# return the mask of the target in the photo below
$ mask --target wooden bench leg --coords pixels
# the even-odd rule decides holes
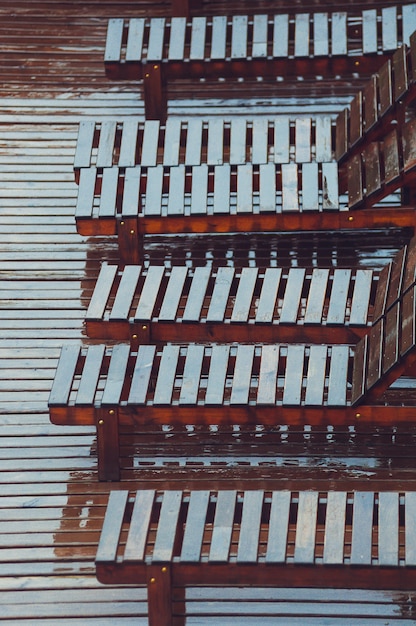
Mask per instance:
[[[149,626],[172,626],[172,595],[171,572],[169,565],[158,566],[154,565],[148,565],[148,572],[147,588],[148,592],[148,610]]]
[[[116,409],[108,408],[103,408],[98,410],[97,425],[98,470],[98,476],[100,481],[120,481],[119,450],[119,440],[118,415]]]
[[[144,75],[144,89],[145,111],[145,115],[147,119],[153,119],[165,122],[167,115],[167,103],[166,92],[164,88],[162,74],[162,66],[156,63],[146,65]]]
[[[143,259],[143,236],[139,233],[138,222],[138,218],[126,218],[118,221],[117,227],[120,261],[125,264],[132,264],[136,265],[141,263]]]

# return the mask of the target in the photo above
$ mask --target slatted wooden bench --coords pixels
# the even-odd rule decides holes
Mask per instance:
[[[172,79],[212,79],[236,77],[260,77],[325,75],[330,72],[334,76],[348,72],[350,76],[357,72],[369,75],[378,69],[383,55],[394,50],[403,43],[408,43],[410,35],[416,28],[416,4],[400,5],[371,10],[329,13],[325,12],[270,15],[265,14],[250,16],[244,15],[228,16],[155,18],[113,19],[109,21],[104,59],[107,76],[113,79],[143,79],[146,117],[156,119],[166,119],[166,82]],[[402,28],[397,27],[401,20]]]
[[[139,121],[135,119],[128,119],[121,122],[110,120],[99,122],[88,120],[80,122],[74,161],[75,178],[78,183],[81,169],[93,166],[99,169],[115,166],[126,168],[138,165],[143,167],[183,165],[187,167],[204,164],[215,165],[226,163],[240,165],[248,162],[257,165],[269,163],[288,163],[292,161],[303,163],[314,161],[320,163],[334,161],[334,148],[335,124],[329,115],[319,115],[314,118],[303,116],[292,118],[286,114],[271,118],[257,117],[250,119],[240,117],[228,119],[214,117],[208,120],[197,118],[184,119],[171,117],[162,125],[159,120]]]
[[[381,589],[414,590],[416,582],[416,493],[394,491],[302,491],[298,492],[249,490],[243,491],[160,491],[142,490],[132,493],[123,490],[110,493],[95,562],[97,579],[104,584],[131,584],[147,586],[149,626],[179,626],[186,622],[186,588],[200,586],[225,587],[229,586],[311,588]]]
[[[85,318],[87,335],[91,338],[129,341],[134,349],[144,342],[165,341],[239,341],[271,342],[276,341],[353,342],[390,309],[403,292],[407,291],[414,279],[416,259],[416,237],[380,272],[369,269],[323,268],[306,269],[297,267],[286,270],[278,267],[259,268],[255,267],[234,268],[228,267],[213,268],[205,266],[192,269],[184,266],[124,266],[103,263]]]
[[[119,429],[139,429],[145,425],[180,425],[263,424],[268,426],[277,424],[350,425],[354,423],[393,424],[414,420],[414,400],[402,388],[398,407],[385,392],[403,373],[412,373],[412,367],[416,359],[415,282],[355,345],[346,344],[222,343],[167,343],[160,345],[142,344],[135,350],[127,343],[91,345],[85,348],[72,344],[63,346],[49,400],[50,420],[56,424],[97,425],[99,477],[105,480],[119,480]]]
[[[147,234],[159,234],[237,232],[266,232],[308,230],[330,230],[358,228],[415,227],[415,206],[386,205],[380,208],[372,208],[372,197],[368,197],[364,210],[347,210],[347,183],[339,180],[337,163],[268,163],[264,164],[223,165],[174,166],[136,167],[85,168],[81,169],[75,215],[77,231],[84,236],[118,235],[119,255],[123,263],[136,264],[142,261],[143,236]],[[405,175],[410,177],[414,172],[410,168]],[[378,199],[388,190],[383,187]]]
[[[391,58],[382,65],[378,72],[373,75],[363,89],[359,90],[351,102],[349,107],[340,112],[336,120],[336,142],[335,151],[337,159],[340,163],[362,147],[374,141],[381,140],[388,134],[394,124],[402,125],[406,120],[406,113],[408,108],[413,105],[416,97],[416,32],[410,36],[410,46],[403,45],[398,48]]]

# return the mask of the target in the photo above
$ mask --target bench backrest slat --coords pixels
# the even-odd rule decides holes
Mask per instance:
[[[268,53],[267,47],[268,39],[268,15],[254,15],[253,18],[253,33],[252,54],[253,58],[262,58],[267,57]]]
[[[230,551],[236,504],[237,491],[219,491],[217,498],[209,555],[208,559],[209,563],[222,562],[227,562]]]
[[[207,215],[208,195],[208,175],[209,177],[208,165],[203,164],[200,166],[192,168],[191,204],[189,213],[192,215]],[[224,176],[225,180],[222,189],[223,193],[220,192],[222,202],[217,200],[214,186],[214,205],[218,205],[218,210],[228,213],[227,206],[226,206],[229,201],[229,191],[230,185],[229,166],[225,164],[224,168],[221,172]]]
[[[115,561],[117,556],[120,536],[124,515],[126,505],[129,493],[125,490],[112,490],[110,493],[105,516],[101,532],[98,548],[95,559],[97,563]]]
[[[363,54],[371,54],[377,52],[377,10],[375,9],[363,10],[362,37],[363,35]]]
[[[137,492],[132,513],[125,547],[124,556],[124,561],[144,561],[146,554],[146,548],[148,540],[153,507],[156,493],[154,490],[143,490]]]
[[[261,323],[270,323],[274,316],[275,305],[277,297],[282,272],[281,268],[267,268],[264,277],[257,306],[257,311],[255,321]]]
[[[127,168],[125,173],[122,204],[122,215],[124,218],[137,216],[138,208],[141,204],[140,193],[141,169],[140,165],[132,168]]]
[[[123,19],[110,19],[108,23],[106,45],[104,54],[104,58],[105,62],[117,62],[120,60],[124,26],[124,22]]]
[[[115,144],[115,140],[117,127],[117,122],[113,120],[106,120],[101,123],[101,127],[97,153],[96,167],[111,167],[113,160],[113,148]]]
[[[257,397],[257,402],[259,405],[264,404],[274,404],[276,400],[276,383],[279,361],[279,345],[264,345],[262,352],[262,358],[260,366],[258,386]]]
[[[251,373],[255,351],[254,345],[245,345],[241,344],[237,346],[237,352],[235,360],[234,371],[230,400],[230,404],[234,405],[239,404],[244,405],[248,404],[251,385]]]
[[[128,400],[128,404],[139,405],[145,405],[152,371],[153,360],[155,356],[156,348],[154,345],[147,344],[143,345],[140,345],[134,367]]]
[[[181,388],[179,400],[181,405],[197,405],[199,386],[204,355],[204,346],[192,344],[188,347],[188,352],[183,373],[183,382]]]
[[[82,120],[79,125],[76,148],[74,159],[74,168],[90,167],[91,163],[91,158],[95,132],[95,123],[91,120]]]
[[[102,405],[115,405],[119,404],[120,399],[124,383],[125,383],[125,375],[127,367],[127,363],[129,356],[129,346],[124,344],[118,344],[113,347],[112,354],[109,366],[106,382],[101,401]]]
[[[355,273],[354,289],[351,302],[350,317],[350,324],[363,325],[368,323],[369,316],[368,316],[370,296],[371,296],[371,287],[374,276],[371,270],[360,269]],[[377,291],[379,286],[377,285]]]
[[[398,492],[380,492],[378,495],[378,509],[379,513],[378,526],[378,557],[380,565],[387,566],[397,567],[399,563],[399,496]]]
[[[84,368],[88,373],[88,376],[83,376],[80,381],[75,402],[78,405],[92,405],[94,402],[95,395],[101,371],[102,363],[105,351],[105,345],[92,345],[89,349],[86,358]]]
[[[107,303],[117,272],[118,266],[103,263],[95,286],[93,294],[90,300],[86,316],[87,319],[99,319],[103,318]]]
[[[324,548],[323,555],[323,563],[330,565],[342,564],[344,560],[344,537],[346,525],[347,492],[330,491],[327,496],[327,500],[325,520]]]
[[[121,135],[120,150],[118,161],[119,167],[132,167],[136,162],[136,156],[137,138],[139,130],[139,123],[135,120],[123,120],[123,131]]]
[[[203,123],[202,119],[195,119],[189,120],[187,126],[187,137],[185,153],[185,165],[201,165],[202,143]]]
[[[346,404],[347,400],[347,385],[349,365],[349,347],[345,345],[336,345],[331,347],[331,356],[328,385],[328,394],[327,401],[330,406],[342,406]]]
[[[180,347],[177,345],[168,345],[164,348],[160,362],[157,380],[154,395],[154,405],[167,405],[171,403],[172,396],[177,364],[180,352]]]
[[[249,317],[258,275],[258,268],[252,267],[248,267],[242,269],[237,291],[235,297],[234,304],[230,319],[231,322],[240,323],[247,323]],[[225,316],[225,310],[224,312],[224,318]]]
[[[260,530],[263,508],[264,491],[245,491],[244,496],[237,555],[237,563],[255,563],[258,559],[258,553]]]
[[[186,305],[182,317],[183,321],[195,322],[199,321],[202,307],[209,279],[210,279],[210,268],[206,266],[204,267],[197,267],[195,270]]]
[[[170,24],[170,34],[168,54],[168,59],[172,61],[177,60],[181,61],[184,57],[185,44],[186,26],[186,20],[180,17],[172,17]]]
[[[248,17],[245,15],[232,15],[231,44],[231,59],[243,59],[247,57],[248,53]]]
[[[218,344],[212,346],[212,351],[205,399],[205,403],[213,406],[222,404],[224,398],[225,384],[227,373],[230,346]]]
[[[329,50],[329,26],[328,13],[313,13],[313,19],[314,47],[313,52],[314,56],[328,56],[330,51]]]
[[[259,205],[264,212],[274,212],[276,207],[276,171],[274,165],[271,163],[261,164],[259,170],[260,175],[259,178]]]
[[[190,495],[180,557],[181,562],[199,562],[201,556],[205,527],[210,496],[210,491],[192,491]]]
[[[175,545],[178,529],[178,525],[181,508],[182,498],[182,491],[166,491],[162,503],[158,523],[153,554],[152,562],[170,562],[173,557]]]
[[[306,270],[303,268],[292,268],[289,272],[286,286],[285,295],[280,314],[280,323],[295,323],[298,318],[298,314],[303,288],[304,279]]]
[[[174,266],[172,269],[160,309],[159,314],[159,321],[174,321],[176,318],[180,300],[188,273],[186,266]]]
[[[69,344],[62,347],[54,380],[49,398],[49,402],[56,405],[65,404],[68,402],[80,352],[80,346]]]
[[[324,345],[311,345],[310,349],[308,367],[306,374],[306,386],[305,403],[309,406],[317,406],[322,405],[324,398],[325,379],[327,360],[327,354],[328,348]]]
[[[301,491],[299,495],[299,499],[297,515],[296,532],[294,556],[294,564],[313,564],[315,555],[315,538],[317,522],[318,498],[318,491]]]
[[[283,387],[283,405],[287,406],[291,405],[295,406],[300,404],[302,395],[302,388],[304,367],[305,349],[304,345],[288,345],[287,350],[286,366]]]
[[[274,491],[272,494],[267,543],[266,555],[265,557],[266,563],[284,563],[286,559],[288,531],[289,531],[289,523],[291,504],[291,491]]]
[[[305,57],[309,56],[310,37],[309,20],[309,14],[297,13],[295,16],[295,29],[294,52],[295,57]]]
[[[208,57],[212,60],[220,60],[225,59],[227,50],[226,49],[227,16],[214,16],[212,20],[212,34],[210,56]]]
[[[163,52],[165,32],[165,18],[162,17],[158,18],[152,18],[150,21],[149,37],[147,51],[147,59],[150,61],[161,61],[163,58]]]
[[[329,269],[325,269],[315,268],[312,273],[312,276],[309,293],[307,299],[304,318],[305,324],[319,324],[322,318],[323,310],[328,287],[329,275]]]
[[[397,9],[396,5],[391,7],[383,7],[381,11],[382,21],[382,48],[386,51],[390,50],[394,50],[398,47],[397,28]]]
[[[164,146],[163,155],[163,164],[166,166],[175,166],[179,165],[179,157],[181,137],[181,119],[169,118],[166,123],[165,128]]]
[[[158,295],[164,274],[164,266],[150,266],[148,269],[145,281],[140,295],[140,299],[134,317],[135,321],[147,321],[152,319],[152,312],[155,307]]]
[[[346,309],[350,286],[352,281],[352,273],[350,269],[340,269],[335,269],[331,289],[331,295],[328,308],[326,321],[330,325],[336,325],[343,324],[345,320],[345,311]],[[353,300],[355,293],[355,289],[357,286],[357,281],[358,271],[357,274],[354,285],[354,290],[351,302],[351,315],[353,310]],[[367,321],[368,305],[368,300],[365,312],[365,318],[364,325]],[[370,292],[368,287],[367,292],[369,298]],[[371,286],[371,279],[369,284]]]
[[[141,148],[140,165],[148,167],[155,166],[157,162],[157,156],[159,140],[160,124],[159,120],[147,120],[144,126]]]
[[[111,320],[120,320],[129,318],[129,312],[133,301],[134,295],[137,289],[138,283],[142,270],[142,266],[126,266],[124,270],[109,318]],[[144,288],[142,288],[141,292],[143,295]]]
[[[416,566],[416,492],[406,492],[405,497],[405,505],[406,503],[405,512],[405,559],[406,565],[412,567]]]
[[[183,215],[185,211],[185,166],[181,164],[171,170],[169,180],[170,192],[168,196],[167,209],[167,215]]]
[[[111,218],[115,216],[117,208],[117,200],[119,176],[116,168],[106,168],[103,173],[100,198],[101,200],[99,208],[99,216],[102,218]]]
[[[207,322],[222,322],[224,319],[226,308],[235,271],[233,267],[220,267],[218,270],[210,303],[207,313]]]
[[[370,492],[355,492],[354,497],[354,503],[352,523],[351,554],[350,558],[352,565],[371,565],[373,537],[372,538],[373,524],[374,502],[374,493]]]

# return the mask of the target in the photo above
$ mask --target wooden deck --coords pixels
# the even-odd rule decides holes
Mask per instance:
[[[218,440],[215,430],[207,431],[196,449],[190,428],[171,436],[166,430],[157,435],[164,440],[163,455],[156,445],[139,443],[124,432],[122,484],[98,483],[95,434],[93,428],[52,426],[49,420],[47,402],[62,342],[88,343],[83,322],[102,260],[116,260],[117,244],[112,238],[90,239],[77,235],[74,218],[77,189],[72,168],[79,120],[118,118],[144,114],[139,88],[131,82],[116,83],[106,80],[102,62],[107,17],[166,12],[167,3],[90,1],[40,2],[3,0],[0,7],[0,291],[0,483],[0,587],[1,621],[6,625],[147,625],[145,590],[128,587],[103,587],[95,579],[94,558],[110,488],[248,488],[256,486],[266,489],[372,489],[393,487],[405,490],[416,489],[415,429],[367,431],[320,429],[291,430],[283,427],[245,432],[233,427]],[[189,596],[187,624],[196,626],[288,625],[307,624],[415,624],[416,593],[329,590],[245,589],[223,590],[193,589]],[[148,259],[199,265],[207,262],[250,265],[256,262],[309,267],[382,267],[411,236],[409,231],[395,231],[366,233],[286,234],[219,236],[148,237],[145,246]],[[269,114],[278,101],[272,84],[265,85],[241,103],[230,92],[226,101],[222,84],[209,100],[197,103],[178,85],[172,95],[170,114],[232,115],[240,112]],[[302,85],[295,101],[282,94],[281,111],[322,111],[322,103],[303,99],[308,86]],[[340,84],[324,106],[329,115],[344,107],[357,85]],[[222,4],[202,2],[211,13]],[[238,10],[242,2],[229,2],[226,10]],[[232,443],[239,439],[238,453]],[[368,7],[383,4],[369,1]]]

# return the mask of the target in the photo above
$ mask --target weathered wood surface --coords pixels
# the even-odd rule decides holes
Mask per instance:
[[[0,331],[0,475],[0,598],[3,624],[7,626],[105,625],[147,625],[145,592],[126,586],[103,587],[95,579],[94,559],[110,487],[97,481],[96,440],[92,427],[55,427],[48,422],[47,402],[62,342],[86,343],[82,322],[103,260],[117,261],[117,248],[114,239],[89,241],[75,233],[74,216],[76,193],[72,168],[79,122],[85,118],[104,119],[144,114],[137,85],[109,85],[102,68],[106,22],[114,13],[114,1],[35,2],[3,0],[1,4],[0,159],[0,264],[1,278]],[[192,431],[145,433],[139,442],[130,432],[122,432],[123,476],[132,488],[159,485],[181,489],[183,484],[216,488],[279,487],[284,479],[288,488],[348,489],[352,480],[358,488],[380,489],[390,486],[414,485],[416,431],[410,426],[397,432],[387,427],[375,435],[359,429],[228,429],[219,440],[216,430],[207,431],[196,446]],[[236,266],[258,263],[308,266],[382,268],[409,238],[409,232],[394,231],[367,233],[332,233],[330,237],[303,234],[227,237],[148,238],[145,253],[158,262],[206,265],[219,257]],[[328,590],[307,591],[231,589],[220,593],[204,588],[189,590],[188,607],[198,625],[217,623],[220,614],[223,626],[248,625],[260,621],[265,625],[305,623],[305,611],[310,625],[318,625],[335,615],[353,625],[389,623],[414,624],[414,597],[413,593]],[[118,15],[142,15],[155,10],[155,4],[126,0],[117,6]],[[268,86],[256,86],[256,94],[270,97],[269,115],[275,104],[275,83]],[[338,94],[351,96],[351,85],[341,82],[335,86]],[[236,102],[224,103],[220,115],[227,116],[236,110]],[[195,114],[195,103],[190,102],[177,109],[181,114]],[[204,10],[217,12],[221,2],[204,2]],[[327,105],[332,112],[340,107],[342,98]],[[310,92],[310,86],[300,85],[299,94]],[[232,3],[237,13],[243,4],[240,0]],[[340,9],[348,9],[351,3],[339,3]],[[236,455],[234,441],[238,437],[240,444]],[[277,455],[275,442],[282,444]]]

